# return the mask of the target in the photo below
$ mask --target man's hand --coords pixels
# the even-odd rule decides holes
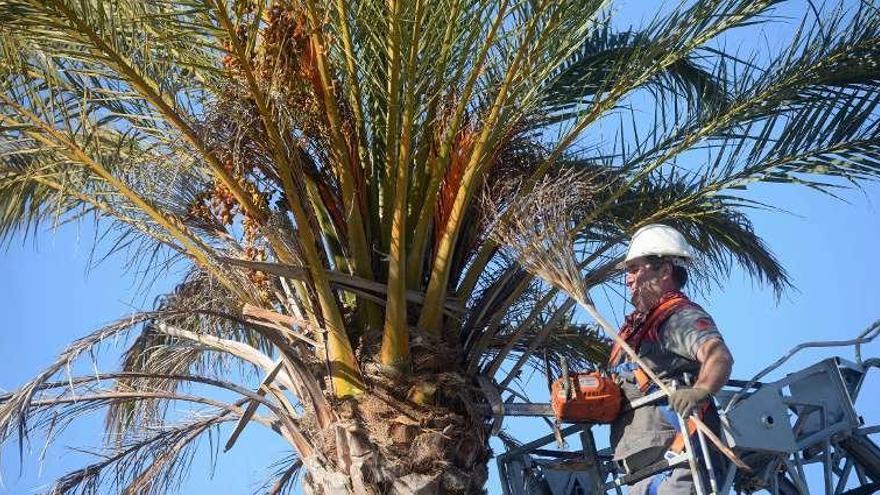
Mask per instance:
[[[677,413],[686,418],[703,402],[710,396],[710,391],[701,387],[694,387],[692,388],[682,388],[673,391],[669,398],[669,404]]]

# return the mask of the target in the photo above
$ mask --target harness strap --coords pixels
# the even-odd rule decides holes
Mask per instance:
[[[640,367],[636,367],[633,371],[633,376],[639,389],[643,394],[647,393],[650,388],[654,385],[651,379],[645,371]]]
[[[666,456],[667,458],[672,457],[684,451],[685,445],[683,430],[677,420],[677,416],[670,406],[662,406],[662,410],[668,421],[671,418],[670,424],[676,427],[678,431],[668,449]],[[690,437],[696,433],[697,429],[696,422],[689,417],[686,422],[687,435]],[[700,409],[696,414],[701,420],[712,406],[708,400]]]
[[[679,291],[665,293],[658,305],[653,308],[640,323],[635,312],[627,317],[627,322],[619,332],[620,337],[624,340],[637,352],[643,340],[650,341],[659,341],[659,327],[675,312],[686,307],[698,306]],[[622,348],[616,342],[612,347],[608,362],[610,367],[618,364],[625,357],[621,354]]]
[[[637,387],[642,394],[646,395],[659,389],[659,387],[653,382],[648,374],[636,363],[626,361],[611,368],[612,375],[616,379],[620,378],[630,380],[634,380]]]

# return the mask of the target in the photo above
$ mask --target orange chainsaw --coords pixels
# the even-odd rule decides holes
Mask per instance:
[[[621,408],[621,391],[613,379],[598,372],[568,374],[567,366],[563,366],[563,376],[555,381],[551,387],[551,404],[554,414],[559,421],[572,422],[611,423],[618,415]]]

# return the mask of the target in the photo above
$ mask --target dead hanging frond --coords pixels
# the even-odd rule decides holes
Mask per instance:
[[[102,380],[120,379],[127,374],[108,374],[97,377],[79,377],[67,383],[45,384],[45,398],[35,401],[35,407],[53,410],[52,422],[64,423],[54,429],[58,431],[75,418],[127,397],[148,397],[152,395],[164,395],[173,400],[197,403],[214,407],[215,411],[193,412],[189,419],[170,425],[157,425],[143,430],[137,435],[130,435],[117,442],[109,442],[107,448],[88,453],[100,457],[99,461],[59,478],[49,492],[54,495],[91,495],[108,491],[119,493],[160,494],[178,490],[186,478],[190,463],[198,448],[198,440],[207,433],[213,436],[220,425],[238,419],[247,398],[228,404],[196,396],[188,396],[157,392],[130,390],[125,392],[103,389],[97,385]],[[232,384],[191,376],[178,376],[173,378],[220,386],[234,392],[242,390]],[[250,418],[280,433],[278,421],[270,417],[257,416]],[[75,387],[75,391],[69,390],[59,395],[50,390]]]
[[[289,455],[273,463],[270,468],[273,472],[262,484],[260,487],[253,492],[256,495],[258,493],[265,495],[287,495],[293,492],[296,486],[296,482],[302,472],[303,464],[302,459],[295,455]]]
[[[605,187],[596,174],[572,169],[563,169],[557,174],[550,174],[535,185],[529,193],[504,195],[512,199],[506,204],[495,204],[488,196],[484,201],[489,205],[486,209],[494,218],[490,232],[491,239],[511,251],[525,269],[575,297],[584,293],[583,281],[574,255],[576,246],[578,222],[590,212]],[[511,190],[521,189],[522,185],[512,185]]]
[[[219,424],[238,419],[244,411],[243,406],[247,401],[257,401],[268,409],[269,416],[252,415],[247,420],[266,426],[285,438],[297,428],[292,419],[274,402],[246,388],[230,382],[203,376],[183,374],[177,375],[150,373],[119,372],[70,377],[62,381],[46,382],[34,387],[27,405],[31,422],[26,425],[17,424],[28,431],[47,431],[47,442],[52,442],[76,420],[121,403],[132,401],[161,399],[183,405],[208,407],[204,409],[187,408],[188,419],[170,424],[163,422],[146,425],[117,439],[108,438],[105,448],[95,452],[83,451],[101,458],[97,462],[60,478],[52,489],[51,494],[95,494],[104,492],[149,494],[173,492],[185,477],[198,438]],[[231,403],[200,395],[178,393],[164,390],[138,389],[125,386],[134,378],[148,376],[177,381],[232,393],[243,398]]]
[[[35,393],[46,383],[51,379],[66,370],[81,356],[92,352],[106,340],[120,337],[140,324],[160,316],[161,312],[147,312],[135,314],[118,321],[72,343],[56,360],[33,379],[8,397],[0,406],[0,444],[13,434],[13,429],[17,429],[20,453],[23,451],[29,436],[28,422],[32,415],[31,408]]]
[[[237,303],[225,289],[201,271],[194,270],[170,293],[157,298],[155,305],[161,310],[156,317],[145,322],[141,331],[122,355],[121,370],[126,372],[145,373],[129,379],[119,380],[118,385],[128,388],[158,391],[176,392],[180,382],[152,375],[191,374],[222,376],[235,370],[244,377],[253,372],[253,367],[225,353],[210,351],[208,347],[168,335],[159,330],[159,325],[165,325],[185,329],[194,333],[226,338],[247,343],[263,353],[272,353],[272,344],[256,332],[248,328],[236,309]],[[137,433],[145,425],[155,426],[161,423],[168,404],[166,400],[157,398],[116,402],[107,410],[106,427],[112,438],[122,441],[127,433]]]
[[[131,441],[110,452],[100,454],[103,459],[78,470],[71,472],[55,481],[49,492],[53,495],[89,495],[101,493],[101,488],[111,487],[119,491],[128,488],[134,493],[151,494],[165,493],[179,489],[189,471],[188,466],[194,455],[195,444],[194,440],[204,433],[221,424],[235,419],[224,411],[214,416],[180,425],[172,428],[166,428],[138,441]]]

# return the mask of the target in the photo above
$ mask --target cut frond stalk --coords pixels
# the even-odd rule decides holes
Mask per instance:
[[[144,229],[142,223],[136,219],[124,215],[106,203],[97,198],[86,195],[57,183],[44,177],[35,176],[28,179],[52,189],[62,194],[72,196],[83,203],[89,205],[102,214],[115,220],[129,225],[160,243],[164,246],[186,256],[187,252],[186,249],[178,244],[176,239],[167,237],[156,232],[151,229]]]

